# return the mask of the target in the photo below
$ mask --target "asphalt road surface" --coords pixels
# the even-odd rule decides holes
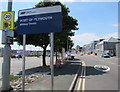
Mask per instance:
[[[85,77],[82,79],[82,83],[80,79],[79,80],[78,84],[77,84],[78,86],[81,85],[81,87],[76,87],[76,89],[80,90],[118,90],[118,59],[115,57],[107,58],[103,58],[99,56],[91,55],[84,55],[82,56],[78,55],[74,55],[82,61],[84,66],[86,67],[82,69],[84,70],[82,71],[86,72],[82,74],[84,74],[83,76]],[[105,72],[97,70],[93,67],[96,65],[104,65],[109,67],[110,69],[109,71]],[[111,92],[113,91],[109,91]]]

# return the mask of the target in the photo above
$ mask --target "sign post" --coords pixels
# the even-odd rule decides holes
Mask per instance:
[[[24,92],[25,88],[25,55],[26,43],[26,34],[23,34],[23,58],[22,71],[22,89]]]
[[[53,58],[55,57],[53,57],[54,51],[54,33],[50,33],[50,41],[51,47],[50,56],[51,68],[51,90],[53,90],[54,86],[54,62]]]
[[[4,34],[4,38],[1,39],[4,39],[5,43],[3,44],[5,44],[4,49],[3,61],[2,66],[2,91],[9,91],[11,89],[10,82],[10,62],[11,50],[10,43],[7,42],[8,37],[7,39],[8,30],[12,30],[13,28],[13,24],[10,22],[15,20],[12,18],[14,18],[10,12],[12,11],[12,0],[8,0],[8,12],[7,13],[3,13],[4,16],[2,21],[3,23],[2,24],[2,28],[1,29],[6,31],[2,31],[2,34]]]
[[[51,51],[51,56],[50,60],[51,64],[51,90],[53,90],[54,84],[54,68],[53,64],[54,65],[53,61],[54,47],[54,36],[53,32],[61,32],[62,30],[62,17],[61,6],[59,5],[55,5],[57,6],[52,6],[37,8],[30,9],[20,10],[18,14],[18,34],[22,34],[23,36],[23,72],[22,70],[23,74],[23,78],[22,82],[23,88],[22,87],[23,92],[25,89],[24,85],[25,81],[25,52],[26,34],[35,34],[46,33],[50,33],[50,37]]]

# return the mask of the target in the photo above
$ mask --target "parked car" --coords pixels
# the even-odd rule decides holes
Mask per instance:
[[[22,58],[22,55],[16,55],[16,58]]]
[[[91,55],[91,52],[88,52],[88,55]]]
[[[83,56],[82,52],[80,55],[81,56]]]
[[[100,55],[102,56],[100,57],[109,58],[110,58],[110,55],[106,53],[104,53]]]
[[[95,53],[93,54],[97,56],[97,53]]]
[[[111,57],[115,56],[113,53],[109,54],[111,53],[106,53]]]
[[[16,56],[14,55],[12,55],[11,58],[16,58]]]

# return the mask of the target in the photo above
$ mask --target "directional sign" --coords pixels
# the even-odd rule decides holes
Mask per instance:
[[[53,6],[38,8],[28,9],[24,10],[20,10],[18,14],[18,34],[34,34],[43,33],[58,32],[62,31],[62,19],[61,6],[59,5],[55,6]]]
[[[13,30],[14,28],[14,16],[15,12],[2,12],[1,21],[1,28],[0,29],[3,30]]]

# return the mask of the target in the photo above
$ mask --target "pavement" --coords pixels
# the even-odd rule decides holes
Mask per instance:
[[[54,67],[54,90],[68,90],[71,85],[71,83],[72,83],[76,73],[77,73],[77,71],[80,66],[80,61],[76,59],[77,60],[73,60],[69,61],[71,60],[65,61],[66,62],[62,63],[61,68],[59,68],[55,67],[55,64]],[[47,67],[37,67],[26,69],[25,73],[27,74],[25,75],[37,74],[41,74],[45,76],[40,79],[31,83],[27,86],[26,87],[25,89],[30,91],[35,90],[51,90],[51,75],[50,71],[51,73],[49,66]],[[22,73],[22,71],[18,72],[18,75],[21,75]],[[1,80],[0,82],[0,87],[1,85]]]
[[[61,68],[55,68],[54,77],[54,88],[52,89],[57,90],[69,90],[70,87],[72,82],[73,82],[73,80],[76,74],[79,67],[81,67],[80,63],[81,64],[79,60],[75,60],[73,61],[69,61],[64,64],[63,64]],[[24,88],[28,91],[39,90],[51,90],[51,74],[49,74],[40,79],[32,83],[25,87],[27,88]]]
[[[26,57],[26,73],[27,75],[36,73],[40,72],[37,70],[40,70],[41,67],[39,66],[42,66],[42,57],[36,58],[38,57]],[[19,59],[19,60],[15,58],[12,58],[11,61],[11,65],[10,63],[11,67],[10,74],[15,74],[13,75],[20,74],[18,75],[22,74],[21,70],[22,72],[22,59]],[[0,57],[0,79],[2,78],[2,67],[3,57]],[[46,57],[46,60],[47,62],[46,63],[48,67],[50,64],[50,57]],[[1,83],[2,84],[0,80],[0,88],[1,87]],[[45,74],[49,73],[50,72],[45,72]],[[54,58],[54,62],[55,64],[55,60]],[[43,71],[42,75],[44,73]]]

